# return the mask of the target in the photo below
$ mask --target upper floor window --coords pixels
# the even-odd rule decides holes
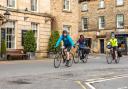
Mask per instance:
[[[122,14],[118,14],[116,19],[117,21],[117,28],[124,28],[124,15]]]
[[[82,30],[87,30],[88,28],[88,18],[84,18],[86,17],[82,18]]]
[[[83,3],[82,6],[81,11],[87,11],[88,9],[88,4],[87,3]]]
[[[104,0],[100,0],[99,3],[99,8],[105,8],[105,1]]]
[[[63,9],[69,11],[70,11],[70,0],[64,0]]]
[[[99,29],[104,29],[105,27],[105,17],[104,16],[100,16],[99,19]]]
[[[122,5],[124,4],[124,0],[116,0],[116,2],[117,6]]]
[[[31,0],[31,10],[33,11],[37,11],[37,0]]]
[[[16,0],[7,0],[7,6],[10,7],[15,7],[16,5]]]

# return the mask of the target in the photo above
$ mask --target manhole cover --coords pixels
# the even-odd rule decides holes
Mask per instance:
[[[10,83],[17,84],[31,84],[33,83],[26,81],[28,80],[17,80],[13,81],[9,81]]]

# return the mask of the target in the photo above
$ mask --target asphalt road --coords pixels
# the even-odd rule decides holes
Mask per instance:
[[[83,63],[73,64],[73,66],[69,68],[68,68],[63,65],[60,68],[56,69],[53,66],[53,60],[42,60],[20,61],[0,62],[0,89],[128,89],[128,76],[128,57],[126,56],[122,58],[119,64],[107,64],[104,55],[101,55],[97,56],[93,56],[89,57],[88,61],[89,62],[85,64]]]

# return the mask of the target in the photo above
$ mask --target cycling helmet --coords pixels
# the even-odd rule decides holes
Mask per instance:
[[[68,34],[68,31],[67,30],[63,30],[63,34],[66,34],[64,33]]]

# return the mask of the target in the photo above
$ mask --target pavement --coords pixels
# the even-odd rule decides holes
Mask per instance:
[[[94,56],[89,56],[88,62],[86,64],[84,63],[73,64],[73,66],[69,68],[68,68],[63,65],[62,64],[60,68],[54,68],[53,63],[53,59],[39,60],[32,60],[14,61],[0,61],[0,89],[128,89],[128,58],[127,56],[123,56],[121,59],[120,63],[118,64],[112,63],[114,64],[107,64],[106,60],[105,55],[96,55]]]

